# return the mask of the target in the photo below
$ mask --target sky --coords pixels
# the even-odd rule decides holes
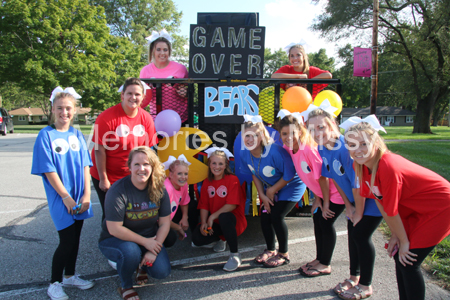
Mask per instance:
[[[337,57],[337,49],[333,43],[329,43],[324,39],[319,37],[317,32],[314,32],[308,29],[313,23],[314,18],[321,14],[321,4],[313,5],[310,0],[227,0],[223,1],[211,0],[174,0],[177,10],[183,12],[180,34],[184,36],[189,37],[190,24],[197,24],[197,12],[259,12],[259,25],[266,28],[265,45],[266,48],[271,48],[272,52],[276,49],[283,48],[292,43],[306,42],[306,53],[317,52],[320,48],[325,48],[326,52],[329,57]]]

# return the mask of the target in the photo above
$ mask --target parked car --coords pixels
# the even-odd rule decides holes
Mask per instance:
[[[1,108],[0,109],[0,132],[4,137],[9,131],[9,133],[13,133],[14,131],[13,119],[12,118],[6,110],[7,109]]]

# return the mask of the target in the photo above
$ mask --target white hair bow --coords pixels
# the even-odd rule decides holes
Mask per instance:
[[[161,37],[165,38],[166,39],[171,43],[172,43],[172,39],[168,32],[164,29],[163,28],[160,32],[154,31],[152,31],[152,33],[149,37],[145,38],[145,39],[149,41],[149,45],[150,44],[157,39]]]
[[[59,86],[53,90],[51,95],[50,100],[52,103],[53,105],[53,101],[55,97],[57,94],[62,92],[67,93],[71,95],[76,99],[80,99],[81,97],[74,89],[73,87],[68,87],[64,90]]]
[[[188,164],[188,165],[192,165],[182,153],[181,155],[179,155],[178,159],[173,156],[169,156],[168,160],[167,161],[163,163],[164,167],[165,170],[169,169],[170,165],[175,161],[177,160],[182,161]]]
[[[320,108],[321,109],[324,111],[328,112],[329,114],[334,115],[334,112],[338,110],[338,108],[332,106],[327,98],[318,106],[313,105],[315,104],[310,104],[308,108],[303,112],[301,114],[304,118],[305,122],[308,121],[309,115],[311,112],[315,110]]]
[[[347,132],[349,128],[355,125],[363,122],[368,123],[377,131],[382,131],[386,133],[386,130],[381,126],[377,117],[373,114],[367,117],[363,119],[362,119],[358,117],[351,117],[341,124],[339,127],[344,129],[346,133]]]
[[[204,152],[208,154],[208,158],[210,157],[212,153],[218,150],[219,151],[223,151],[229,161],[230,157],[234,157],[234,156],[227,148],[217,147],[212,147],[208,149],[204,151]]]
[[[149,88],[150,89],[152,88],[148,86],[145,82],[141,81],[142,84],[144,88],[144,94],[146,94],[146,92]],[[123,91],[123,89],[124,85],[122,85],[118,90],[119,93]]]
[[[289,55],[289,52],[292,47],[296,45],[302,45],[306,53],[306,41],[303,39],[301,39],[300,42],[296,43],[291,43],[282,49]]]
[[[297,112],[292,113],[285,109],[282,109],[278,112],[277,117],[280,117],[282,119],[287,116],[290,115],[291,115],[300,123],[298,124],[303,124],[303,115],[302,117],[301,113]]]
[[[255,124],[259,122],[262,122],[262,117],[259,115],[251,115],[245,114],[243,115],[244,119],[244,122],[251,122]]]

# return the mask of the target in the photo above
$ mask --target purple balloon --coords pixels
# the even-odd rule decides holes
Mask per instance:
[[[178,113],[172,110],[168,109],[160,112],[156,117],[154,122],[155,128],[158,134],[159,134],[170,137],[174,135],[180,130],[181,126],[181,119]]]

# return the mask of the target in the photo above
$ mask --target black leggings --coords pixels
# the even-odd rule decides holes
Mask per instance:
[[[336,204],[330,201],[329,209],[335,213],[334,217],[326,219],[324,219],[322,215],[322,211],[319,207],[313,217],[314,225],[314,232],[316,244],[316,259],[322,264],[326,266],[330,265],[336,242],[336,231],[334,227],[334,224],[336,220],[345,208],[345,205],[341,204]]]
[[[103,224],[103,220],[105,219],[105,211],[104,207],[106,195],[106,194],[107,193],[100,189],[99,185],[100,181],[97,179],[91,176],[94,187],[97,193],[102,210],[102,217],[101,221]]]
[[[350,260],[350,274],[353,276],[360,276],[359,283],[366,286],[370,286],[372,282],[373,272],[376,252],[372,240],[372,235],[382,220],[382,217],[368,216],[364,215],[360,221],[354,227],[352,222],[349,219],[347,223],[348,233],[348,244]]]
[[[175,230],[171,229],[170,229],[168,234],[163,244],[164,244],[165,247],[168,248],[172,247],[176,242],[178,238],[178,234]],[[178,224],[182,218],[182,213],[180,207],[178,207],[177,211],[174,216],[172,220],[174,223]]]
[[[59,231],[58,231],[60,242],[58,246],[53,255],[51,283],[57,282],[62,282],[63,272],[66,276],[70,276],[75,274],[75,267],[78,253],[80,237],[81,232],[83,225],[84,220],[75,220],[75,223],[68,227]]]
[[[288,228],[286,224],[285,219],[286,215],[290,212],[297,202],[291,201],[276,201],[271,208],[271,213],[261,213],[261,226],[264,237],[266,242],[267,250],[275,251],[275,234],[277,238],[279,245],[279,253],[288,253]]]
[[[201,246],[213,243],[220,239],[220,235],[224,236],[230,248],[231,253],[238,253],[238,245],[236,227],[236,217],[230,212],[220,214],[218,220],[219,224],[214,222],[212,227],[213,231],[213,235],[209,235],[205,236],[200,232],[201,224],[197,226],[192,235],[192,239],[193,243],[197,246]]]
[[[398,259],[398,252],[394,257],[396,265],[396,270],[397,282],[399,293],[399,300],[421,300],[425,299],[425,285],[423,277],[421,270],[421,264],[428,254],[433,250],[435,246],[427,248],[421,248],[411,249],[409,251],[418,255],[414,258],[418,260],[414,262],[413,261],[413,265],[406,265],[406,267],[401,264]]]

